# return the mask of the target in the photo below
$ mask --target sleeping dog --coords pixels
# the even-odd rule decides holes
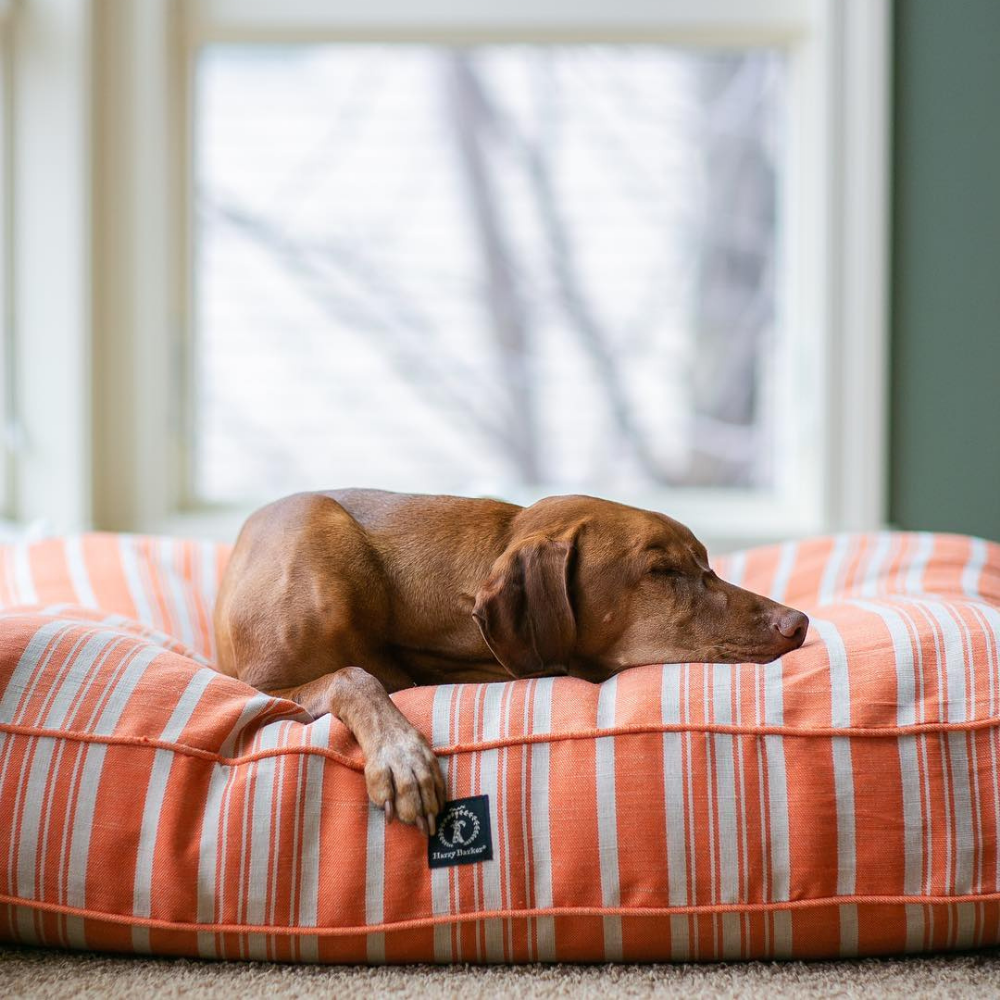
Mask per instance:
[[[394,494],[370,489],[295,494],[255,512],[242,529],[224,577],[214,614],[219,670],[268,693],[296,701],[315,717],[333,712],[350,730],[364,752],[367,793],[391,823],[394,815],[431,835],[446,795],[439,765],[428,744],[395,707],[388,694],[415,685],[489,681],[567,674],[598,683],[631,666],[669,662],[767,662],[801,646],[809,624],[806,615],[723,581],[711,570],[705,548],[686,527],[665,515],[586,496],[549,497],[526,508],[488,499]]]

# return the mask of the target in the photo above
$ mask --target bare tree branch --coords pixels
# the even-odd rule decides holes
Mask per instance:
[[[454,119],[456,139],[469,198],[477,228],[486,276],[486,296],[502,378],[508,394],[511,438],[515,459],[523,481],[531,484],[540,481],[538,446],[539,424],[531,364],[529,320],[512,267],[512,256],[491,173],[489,159],[484,150],[483,130],[488,126],[485,102],[475,99],[481,84],[466,50],[457,47],[451,52],[446,88]]]
[[[460,416],[495,444],[510,454],[514,446],[504,422],[490,419],[477,403],[477,396],[468,396],[452,387],[431,364],[432,352],[408,342],[409,337],[400,337],[398,328],[370,314],[351,309],[332,294],[327,276],[312,261],[309,254],[268,221],[242,209],[215,203],[205,207],[251,239],[281,264],[329,314],[344,323],[347,330],[356,332],[360,328],[381,338],[387,362],[411,389],[437,409],[444,403],[452,406]],[[351,261],[336,257],[327,249],[326,262],[338,266],[355,279],[363,277],[362,285],[368,285],[371,276],[359,275]]]
[[[667,467],[654,452],[635,416],[632,398],[609,336],[588,299],[579,276],[575,253],[559,203],[559,199],[550,168],[551,143],[554,121],[550,81],[539,79],[536,93],[537,103],[547,118],[537,138],[530,143],[507,118],[505,135],[520,152],[532,187],[536,205],[546,238],[557,291],[571,329],[589,356],[605,393],[615,425],[646,475],[657,483],[675,482],[677,470]],[[476,98],[489,108],[489,98],[473,76]]]
[[[761,433],[757,367],[763,337],[774,316],[774,168],[765,145],[764,90],[768,80],[767,65],[761,58],[722,57],[692,64],[693,86],[706,123],[697,141],[705,176],[695,304],[696,349],[692,472],[700,478],[747,484],[767,473],[767,454],[762,445],[767,436]],[[741,440],[746,444],[742,452],[736,444]]]

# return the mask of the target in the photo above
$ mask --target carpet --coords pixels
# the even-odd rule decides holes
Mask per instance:
[[[335,997],[339,1000],[376,996],[407,998],[428,997],[591,998],[667,996],[773,998],[856,997],[868,1000],[887,998],[1000,996],[1000,950],[966,954],[826,962],[569,966],[416,966],[406,967],[300,966],[237,962],[219,963],[180,959],[141,958],[0,947],[0,992],[4,997],[49,1000],[74,997],[130,998],[290,998]]]

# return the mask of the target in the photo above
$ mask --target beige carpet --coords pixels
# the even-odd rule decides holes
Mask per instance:
[[[0,947],[0,996],[7,998],[182,998],[346,998],[379,996],[448,998],[453,997],[577,997],[605,1000],[615,997],[682,996],[689,998],[724,996],[759,998],[796,997],[855,997],[871,1000],[883,997],[949,997],[1000,996],[1000,951],[934,957],[811,963],[757,963],[702,965],[470,967],[332,967],[203,962],[179,959],[147,959]]]

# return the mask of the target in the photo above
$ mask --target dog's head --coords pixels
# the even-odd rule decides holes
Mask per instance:
[[[692,661],[766,663],[803,645],[809,623],[806,615],[719,579],[710,568],[705,548],[685,526],[663,515],[591,497],[551,497],[521,511],[513,521],[513,536],[476,595],[473,615],[487,644],[503,666],[516,678],[565,672],[591,680],[601,680],[625,668],[643,664]]]

